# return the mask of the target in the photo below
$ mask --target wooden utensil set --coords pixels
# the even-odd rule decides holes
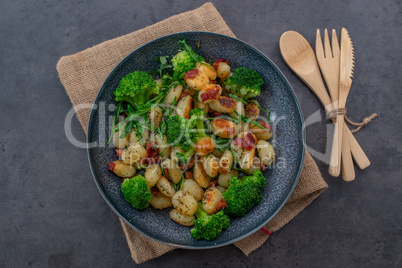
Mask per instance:
[[[305,38],[297,32],[291,31],[285,32],[280,39],[280,48],[282,56],[285,62],[314,93],[317,96],[327,112],[327,117],[331,119],[335,125],[329,169],[329,173],[335,177],[339,177],[342,164],[342,176],[345,181],[351,181],[355,179],[355,173],[352,156],[359,168],[363,169],[369,166],[370,162],[366,155],[356,140],[346,124],[344,118],[346,111],[345,107],[346,101],[352,82],[354,63],[353,45],[348,32],[344,27],[341,32],[341,45],[339,46],[336,30],[332,30],[332,45],[331,47],[327,29],[325,29],[323,46],[319,29],[317,30],[316,39],[316,51],[315,53]],[[325,80],[330,94],[329,96],[321,76],[321,72]]]

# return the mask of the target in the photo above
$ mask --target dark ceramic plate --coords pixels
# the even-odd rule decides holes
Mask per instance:
[[[261,95],[258,99],[263,108],[272,110],[271,118],[274,126],[274,136],[271,142],[274,146],[277,157],[276,166],[263,172],[267,179],[267,184],[263,192],[263,200],[243,217],[239,218],[231,218],[231,225],[214,241],[201,240],[196,242],[190,235],[190,227],[184,227],[170,220],[168,214],[171,209],[165,209],[161,211],[150,208],[140,211],[133,208],[124,199],[120,189],[121,179],[107,170],[107,163],[116,160],[115,149],[109,146],[99,146],[88,149],[89,162],[96,183],[102,195],[111,208],[127,223],[137,231],[157,241],[177,247],[199,249],[218,247],[235,242],[255,232],[272,219],[285,203],[296,185],[302,166],[304,155],[304,133],[302,125],[303,121],[299,104],[291,87],[281,71],[263,54],[248,44],[233,38],[217,34],[205,32],[186,32],[166,36],[150,42],[134,51],[119,63],[110,74],[104,83],[98,94],[89,120],[87,140],[88,144],[96,143],[101,144],[107,139],[110,133],[109,126],[109,118],[113,117],[114,111],[108,110],[109,104],[115,104],[113,92],[125,75],[136,70],[147,71],[158,68],[155,56],[175,55],[178,50],[177,41],[185,38],[198,54],[204,57],[207,61],[219,58],[225,58],[229,60],[232,69],[243,66],[254,69],[261,74],[264,81]],[[100,107],[106,107],[106,112],[101,111]]]

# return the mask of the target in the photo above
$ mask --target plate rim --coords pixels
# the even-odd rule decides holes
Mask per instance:
[[[88,161],[93,178],[98,189],[104,199],[109,206],[118,216],[123,221],[136,231],[148,238],[166,245],[172,246],[178,248],[201,250],[204,249],[209,249],[221,247],[232,244],[253,234],[259,230],[274,218],[286,203],[293,192],[299,180],[303,165],[305,156],[305,138],[304,119],[299,101],[290,83],[286,77],[273,61],[267,56],[255,47],[239,39],[226,35],[204,31],[186,31],[171,34],[160,37],[150,41],[132,51],[121,60],[109,73],[99,90],[92,105],[91,111],[87,127],[86,142]],[[298,113],[300,117],[302,129],[301,128],[302,144],[301,162],[293,184],[288,194],[282,203],[270,217],[255,229],[240,236],[218,245],[214,244],[210,246],[195,246],[183,245],[167,242],[151,236],[138,229],[129,221],[123,217],[111,203],[104,192],[96,175],[93,165],[89,140],[91,127],[94,115],[94,111],[93,106],[97,103],[103,88],[110,77],[115,71],[126,59],[139,50],[161,40],[180,35],[184,35],[187,34],[200,34],[213,35],[230,39],[250,48],[266,60],[271,63],[274,68],[282,77],[288,86],[295,101]]]

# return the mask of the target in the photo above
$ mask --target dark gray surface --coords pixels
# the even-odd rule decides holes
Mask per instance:
[[[10,267],[35,266],[67,267],[72,266],[123,267],[134,266],[118,218],[103,200],[91,177],[85,150],[76,148],[67,141],[64,132],[64,120],[71,104],[57,76],[55,65],[61,56],[74,53],[112,38],[137,30],[175,14],[201,6],[202,1],[149,1],[139,4],[129,1],[65,1],[56,5],[56,1],[19,1],[1,0],[0,5],[0,205],[1,210],[0,231],[0,266]],[[326,163],[316,161],[330,188],[286,226],[275,234],[259,249],[247,258],[233,246],[203,251],[178,250],[146,263],[145,267],[171,265],[250,267],[266,266],[337,267],[342,266],[397,267],[402,265],[401,164],[402,144],[400,136],[402,115],[401,102],[401,34],[402,30],[401,1],[241,1],[216,1],[215,5],[238,38],[247,42],[259,49],[274,61],[287,77],[295,90],[306,118],[321,108],[319,102],[287,67],[279,54],[278,41],[281,34],[288,30],[298,31],[313,45],[317,28],[347,28],[355,45],[356,57],[355,76],[347,107],[353,119],[359,119],[373,112],[379,112],[380,117],[355,136],[371,160],[372,165],[365,170],[356,169],[357,180],[348,184],[328,175]],[[326,142],[326,122],[323,120],[307,128],[307,145],[324,153]],[[72,126],[76,138],[84,142],[86,136],[75,118]]]

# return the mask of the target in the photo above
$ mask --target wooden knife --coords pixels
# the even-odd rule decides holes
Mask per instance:
[[[354,64],[354,54],[353,45],[350,37],[348,31],[344,28],[342,28],[341,33],[340,65],[339,95],[338,104],[338,108],[345,108],[346,100],[351,87],[353,74]],[[342,144],[342,137],[344,121],[344,115],[337,115],[335,126],[334,135],[331,154],[329,173],[333,176],[338,177],[340,173],[341,152]]]

